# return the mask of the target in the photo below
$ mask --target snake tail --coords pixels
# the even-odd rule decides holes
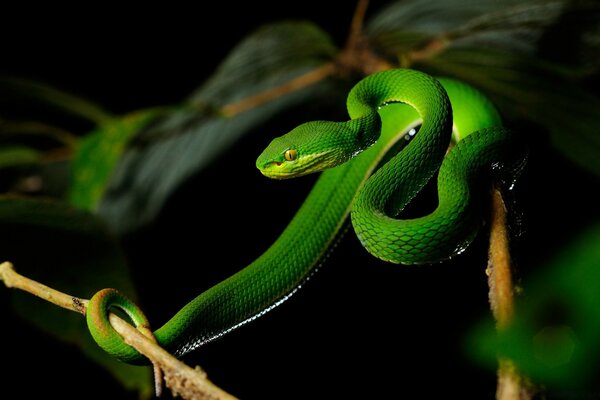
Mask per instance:
[[[124,295],[115,289],[108,288],[97,291],[88,303],[86,310],[86,318],[88,329],[94,339],[105,352],[114,355],[122,361],[132,363],[137,361],[141,362],[143,358],[137,351],[125,343],[121,337],[114,329],[109,321],[109,312],[114,311],[116,309],[126,314],[129,319],[133,322],[134,326],[142,331],[150,331],[150,326],[148,320],[139,307]]]
[[[489,184],[485,173],[497,165],[510,164],[512,135],[502,124],[499,114],[491,102],[481,93],[467,84],[449,79],[437,79],[418,71],[399,69],[377,73],[363,79],[351,89],[347,101],[349,121],[314,121],[303,124],[271,142],[257,159],[256,166],[264,176],[277,179],[291,178],[315,172],[322,172],[303,204],[275,242],[251,264],[197,296],[154,333],[158,344],[177,356],[181,356],[263,315],[293,295],[317,270],[350,216],[355,232],[368,251],[383,260],[401,264],[420,264],[441,261],[460,253],[472,240],[481,224],[480,198]],[[86,318],[94,339],[109,353],[126,362],[145,363],[144,357],[122,342],[108,321],[107,310],[112,306],[125,310],[135,322],[143,325],[147,323],[136,305],[109,291],[102,291],[90,300]],[[402,220],[402,210],[437,173],[438,204],[433,214]],[[451,136],[459,143],[446,155]],[[385,211],[391,209],[400,211],[399,217],[392,218]],[[392,156],[390,149],[402,149]]]

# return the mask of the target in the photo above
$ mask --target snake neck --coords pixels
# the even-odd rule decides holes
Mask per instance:
[[[376,172],[364,185],[357,195],[352,210],[352,221],[359,240],[370,253],[385,261],[401,264],[423,264],[443,261],[463,251],[472,241],[480,227],[481,217],[478,207],[478,195],[483,177],[490,178],[486,172],[503,164],[515,164],[511,155],[513,151],[511,133],[502,128],[499,115],[489,100],[474,89],[450,80],[442,80],[453,105],[458,106],[453,110],[447,102],[447,96],[440,97],[435,94],[435,88],[426,78],[422,79],[417,74],[411,91],[398,99],[402,102],[412,105],[419,113],[423,121],[420,131],[407,147]],[[386,213],[388,202],[393,196],[395,209],[401,210],[407,205],[438,170],[438,206],[431,214],[409,219],[395,219]],[[394,93],[387,93],[376,99],[357,91],[362,102],[358,102],[357,111],[371,100],[386,103],[397,101]],[[449,142],[452,123],[460,141],[444,158]],[[514,176],[513,167],[506,170],[510,176]],[[397,85],[402,81],[403,75],[395,79]],[[416,94],[416,99],[406,98]],[[516,162],[517,167],[524,162]]]
[[[352,119],[344,123],[346,127],[344,130],[343,144],[342,146],[347,157],[346,161],[352,158],[373,145],[380,137],[382,122],[376,107],[375,107],[368,110],[365,115],[363,115],[355,119]]]
[[[399,256],[395,251],[399,246],[401,250],[411,246],[412,230],[406,235],[401,222],[387,215],[386,206],[392,196],[401,210],[415,197],[438,170],[449,145],[452,131],[452,109],[447,93],[437,80],[420,72],[403,70],[392,70],[371,76],[355,87],[349,98],[348,105],[351,115],[375,107],[384,107],[391,103],[402,103],[412,106],[420,116],[422,124],[418,134],[404,149],[385,164],[366,182],[357,195],[352,210],[352,222],[359,239],[366,249],[378,258],[395,263],[419,263],[421,252],[416,249],[416,258],[405,256],[403,250]],[[398,235],[405,241],[398,246],[397,239]]]
[[[374,175],[365,185],[361,192],[369,192],[368,196],[358,196],[357,203],[359,208],[367,207],[377,213],[385,214],[385,206],[392,195],[401,198],[406,204],[417,194],[439,168],[449,144],[452,130],[452,109],[446,91],[436,79],[417,71],[400,69],[381,72],[368,77],[355,86],[349,95],[347,105],[351,118],[366,115],[391,103],[403,103],[412,106],[419,114],[423,122],[417,136],[403,151],[393,158]],[[427,162],[417,162],[423,159]]]

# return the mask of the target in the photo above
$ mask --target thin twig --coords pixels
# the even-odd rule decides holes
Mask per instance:
[[[368,0],[359,0],[353,16],[347,41],[345,46],[336,58],[335,62],[337,67],[337,75],[345,76],[349,76],[357,72],[365,76],[384,70],[391,69],[394,65],[374,52],[368,38],[364,33],[364,22],[369,2]]]
[[[95,123],[97,126],[112,122],[114,116],[96,104],[91,102],[84,98],[65,91],[60,90],[50,85],[43,83],[31,80],[14,77],[0,77],[0,87],[19,94],[59,108],[73,115],[84,118]]]
[[[451,42],[451,40],[445,35],[443,34],[432,38],[423,45],[410,51],[406,54],[404,58],[408,60],[407,62],[409,63],[427,60],[433,58],[447,49]],[[407,68],[411,65],[406,65]]]
[[[174,394],[186,399],[211,400],[235,400],[233,396],[220,389],[207,379],[206,375],[200,368],[193,369],[175,358],[151,339],[151,332],[142,332],[112,313],[109,320],[117,332],[123,337],[124,341],[149,359],[155,367],[155,377],[158,369],[163,372],[166,384]],[[85,315],[88,300],[65,294],[17,273],[10,262],[5,262],[0,265],[0,281],[3,281],[6,287],[20,289],[66,309]],[[157,392],[160,392],[160,379],[156,381]]]
[[[364,21],[369,4],[369,0],[359,0],[356,7],[350,26],[350,30],[346,44],[346,47],[353,47],[360,39],[363,34]]]
[[[71,148],[74,148],[77,144],[79,139],[76,135],[63,128],[36,121],[14,121],[0,120],[0,132],[3,136],[22,135],[35,135],[46,136]]]
[[[512,269],[509,245],[505,204],[500,191],[495,188],[492,192],[492,211],[488,265],[486,271],[488,278],[490,306],[496,322],[497,330],[501,331],[507,328],[514,315],[514,289],[512,275]],[[520,375],[513,361],[506,358],[499,358],[496,400],[529,400],[533,397],[532,389],[525,378]]]
[[[63,293],[40,283],[25,277],[16,272],[11,262],[3,262],[0,266],[0,280],[3,281],[6,287],[19,289],[34,295],[60,307],[85,315],[86,306],[89,300],[83,299]]]
[[[221,108],[221,114],[227,117],[231,117],[259,106],[286,95],[315,84],[330,76],[337,75],[343,75],[348,71],[357,71],[365,75],[394,67],[389,62],[376,55],[371,51],[363,34],[363,24],[369,2],[368,0],[359,0],[353,16],[346,45],[333,62],[327,63],[295,78],[283,84],[264,91],[257,94],[226,105]]]
[[[326,63],[320,67],[316,68],[285,83],[241,100],[224,106],[221,110],[222,114],[227,117],[231,117],[240,113],[259,106],[290,93],[294,92],[314,84],[335,73],[335,67],[333,63]]]

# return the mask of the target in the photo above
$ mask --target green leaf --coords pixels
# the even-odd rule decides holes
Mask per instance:
[[[282,111],[306,101],[317,101],[319,97],[331,92],[330,83],[323,81],[285,95],[278,96],[263,104],[256,104],[247,111],[228,116],[221,112],[222,107],[273,89],[320,67],[336,54],[336,50],[327,35],[312,24],[303,22],[287,22],[266,26],[249,36],[236,47],[211,78],[190,97],[187,106],[149,126],[138,136],[133,144],[124,154],[99,209],[100,213],[116,232],[126,232],[150,221],[155,217],[170,194],[187,179],[207,166],[254,128]],[[253,164],[243,168],[254,168]]]
[[[600,363],[600,314],[598,310],[600,303],[600,225],[596,223],[573,241],[551,260],[541,272],[524,283],[526,297],[518,305],[516,319],[507,331],[497,335],[491,324],[483,325],[474,331],[469,348],[474,349],[474,356],[489,365],[494,365],[497,354],[515,360],[521,372],[538,382],[545,384],[563,386],[584,385],[596,376]]]
[[[274,86],[273,82],[263,81],[275,75],[283,74],[285,79],[288,74],[320,65],[337,54],[337,49],[333,44],[329,36],[315,25],[309,22],[281,22],[262,27],[246,38],[234,48],[215,73],[208,81],[192,94],[189,102],[193,103],[220,106],[242,99]]]
[[[73,209],[64,203],[39,199],[0,197],[0,258],[13,262],[19,272],[56,289],[80,297],[89,297],[104,287],[114,287],[135,298],[135,294],[123,256],[117,246],[97,218],[86,212]],[[12,291],[13,311],[40,329],[62,340],[80,347],[87,356],[104,367],[128,389],[137,391],[146,398],[153,392],[149,368],[135,367],[122,363],[105,354],[92,340],[84,320],[81,315],[62,309],[22,292]],[[22,343],[16,347],[30,348],[36,344]],[[0,306],[5,314],[8,306],[4,304]]]
[[[127,115],[121,118],[116,118],[102,125],[86,136],[80,143],[72,163],[72,183],[69,196],[71,203],[80,208],[93,211],[101,198],[115,168],[129,140],[157,115],[160,109],[149,109]]]

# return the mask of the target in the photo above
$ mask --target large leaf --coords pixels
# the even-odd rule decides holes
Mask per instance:
[[[136,134],[162,110],[158,109],[149,109],[129,114],[120,118],[115,118],[101,125],[83,139],[79,145],[72,164],[72,181],[69,195],[71,203],[80,208],[88,210],[95,209],[129,140]]]
[[[541,0],[524,2],[517,0],[486,0],[475,2],[464,0],[451,0],[435,2],[427,2],[415,0],[393,2],[370,20],[367,31],[373,42],[387,52],[396,55],[416,48],[427,43],[428,39],[436,39],[444,46],[449,43],[456,45],[474,45],[499,47],[514,50],[534,50],[537,41],[543,33],[545,28],[555,21],[566,6],[568,1],[555,1]]]
[[[471,83],[485,91],[504,114],[516,120],[526,120],[544,126],[550,134],[551,142],[560,152],[576,164],[600,176],[600,120],[597,113],[600,108],[600,98],[589,93],[565,78],[558,75],[546,64],[524,56],[516,57],[511,54],[491,51],[457,49],[448,51],[423,63],[421,67],[431,73],[452,76]]]
[[[0,259],[13,262],[18,271],[59,290],[77,296],[90,298],[97,290],[106,287],[116,287],[135,298],[135,293],[122,254],[97,218],[86,212],[76,210],[63,203],[53,201],[6,197],[0,197]],[[59,339],[79,346],[86,355],[107,369],[128,389],[138,391],[147,398],[153,390],[148,368],[129,366],[108,356],[93,342],[81,315],[62,309],[22,292],[11,291],[14,312],[34,325]],[[28,333],[22,332],[22,343],[12,343],[17,348],[28,348],[35,353],[35,343],[28,343]],[[9,304],[0,304],[3,316],[8,312]],[[7,354],[3,353],[3,362],[8,362]],[[16,353],[13,357],[22,357],[23,353]],[[3,332],[11,327],[3,326]],[[49,360],[45,365],[53,365]],[[52,357],[61,357],[53,353]]]
[[[574,80],[597,69],[600,59],[589,56],[600,52],[600,43],[597,39],[600,28],[600,3],[585,1],[538,0],[525,3],[511,0],[494,1],[488,0],[464,7],[468,2],[461,0],[425,3],[416,0],[395,3],[372,20],[368,31],[372,41],[382,51],[402,60],[412,60],[414,67],[433,74],[455,77],[479,87],[489,94],[504,114],[516,120],[525,120],[544,126],[550,134],[552,144],[568,158],[581,167],[600,175],[600,121],[597,116],[600,100]],[[551,40],[551,46],[545,59],[542,52]],[[565,32],[558,30],[565,26],[569,27]],[[556,53],[563,54],[561,60]]]
[[[322,82],[286,95],[277,96],[264,104],[255,104],[248,111],[228,114],[226,106],[273,89],[322,65],[333,57],[336,50],[327,35],[310,23],[286,22],[263,27],[240,43],[211,78],[191,96],[187,106],[153,124],[143,131],[123,156],[99,209],[100,213],[115,231],[123,233],[150,221],[155,217],[170,194],[189,177],[208,165],[244,135],[279,112],[303,101],[315,101],[325,90],[326,83]],[[243,168],[254,168],[251,164]]]

